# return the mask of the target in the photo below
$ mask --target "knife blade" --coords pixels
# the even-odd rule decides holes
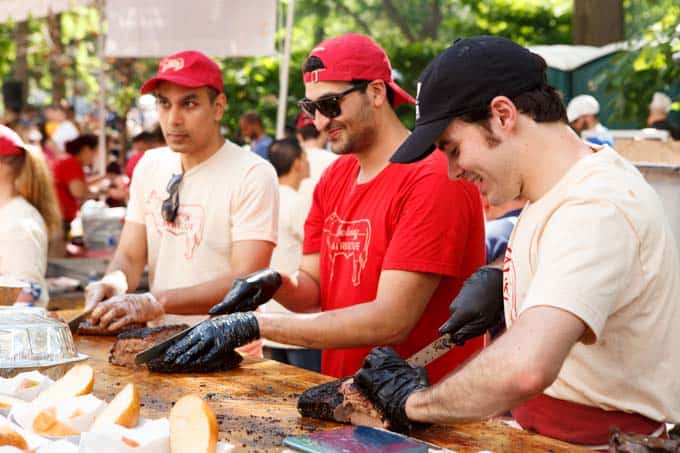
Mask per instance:
[[[188,328],[176,334],[164,341],[148,348],[135,356],[135,363],[138,365],[144,364],[163,355],[168,348],[175,342],[185,337],[191,330],[199,324]]]
[[[408,363],[415,366],[424,367],[443,355],[456,346],[451,340],[449,334],[445,334],[436,339],[422,349],[410,356],[407,360]]]
[[[67,323],[72,334],[76,333],[81,322],[87,318],[92,312],[94,307],[86,309],[74,318]]]

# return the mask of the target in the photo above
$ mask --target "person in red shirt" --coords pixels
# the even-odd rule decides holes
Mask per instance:
[[[148,131],[144,131],[133,137],[131,154],[125,166],[125,173],[131,182],[133,176],[134,170],[138,163],[148,149],[165,146],[165,142],[161,132],[158,130],[152,132]]]
[[[52,171],[54,179],[54,184],[64,223],[64,234],[68,235],[71,221],[76,217],[82,201],[86,196],[88,191],[83,167],[92,165],[96,156],[98,140],[94,134],[83,134],[65,144],[66,156],[56,159],[52,164]]]
[[[228,349],[260,337],[287,344],[322,349],[322,373],[338,377],[354,374],[373,345],[393,345],[403,357],[409,357],[439,336],[437,329],[449,318],[448,306],[468,276],[485,262],[484,230],[480,191],[471,183],[448,179],[446,158],[438,152],[414,165],[390,164],[389,158],[410,133],[395,114],[394,106],[415,100],[393,81],[390,62],[382,49],[370,38],[352,33],[325,41],[311,51],[303,67],[306,96],[299,105],[313,119],[318,131],[327,131],[332,150],[341,156],[326,170],[316,188],[312,207],[305,225],[302,262],[293,276],[267,268],[235,283],[224,301],[212,308],[210,314],[239,312],[206,320],[188,336],[171,346],[164,356],[166,363],[182,364],[209,361]],[[435,383],[481,348],[481,337],[453,349],[428,366],[429,379]],[[257,313],[252,310],[272,296],[296,314]]]

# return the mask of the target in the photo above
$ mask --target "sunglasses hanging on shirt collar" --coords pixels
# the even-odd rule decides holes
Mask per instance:
[[[299,101],[298,104],[302,111],[311,118],[314,119],[317,110],[328,119],[337,117],[342,113],[341,111],[340,102],[343,97],[354,91],[365,89],[369,82],[361,82],[340,93],[323,96],[315,101],[305,98]]]
[[[169,223],[174,223],[177,217],[179,208],[179,188],[183,177],[183,173],[178,174],[173,174],[168,183],[166,190],[168,194],[168,198],[163,201],[161,207],[161,215],[164,220]]]

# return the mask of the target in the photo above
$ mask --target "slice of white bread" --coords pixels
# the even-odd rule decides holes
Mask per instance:
[[[0,446],[9,446],[24,450],[28,448],[28,444],[22,435],[13,430],[8,426],[2,426],[0,429]]]
[[[0,410],[6,409],[10,409],[14,406],[17,405],[26,404],[26,401],[6,395],[0,394]]]
[[[73,397],[91,393],[94,383],[94,370],[89,365],[79,364],[70,369],[67,373],[39,394],[33,402],[39,404],[48,403],[56,403]]]
[[[48,408],[38,413],[33,422],[33,426],[32,427],[34,432],[40,435],[45,435],[59,437],[77,436],[79,433],[67,425],[59,421],[56,417],[56,412],[54,408]],[[74,414],[75,417],[80,414]]]
[[[188,452],[203,453],[216,453],[218,434],[217,421],[214,412],[204,400],[196,395],[186,395],[178,400],[170,411],[169,421],[170,425],[170,453],[184,453]]]
[[[95,431],[99,430],[103,427],[115,424],[128,428],[133,428],[137,426],[139,420],[140,404],[139,394],[134,384],[129,383],[123,388],[97,417],[90,430]]]

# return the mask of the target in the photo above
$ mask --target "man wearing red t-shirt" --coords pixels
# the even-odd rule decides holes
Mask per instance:
[[[303,66],[306,96],[299,104],[320,131],[326,131],[333,151],[342,156],[327,168],[315,189],[313,205],[306,220],[302,259],[298,273],[290,275],[267,269],[236,281],[224,301],[212,308],[211,314],[242,312],[210,319],[167,351],[164,360],[178,364],[213,360],[220,352],[261,336],[282,343],[322,349],[322,373],[338,377],[354,374],[373,345],[392,345],[406,358],[439,336],[437,329],[448,319],[448,306],[460,289],[464,280],[484,262],[484,230],[480,193],[470,182],[448,180],[446,158],[439,152],[415,165],[390,164],[389,158],[409,134],[394,112],[394,106],[415,100],[392,80],[392,69],[384,51],[370,38],[350,33],[327,41],[314,48]],[[430,381],[437,381],[482,347],[479,337],[449,352],[428,367]],[[251,310],[273,297],[296,314],[255,313]]]

